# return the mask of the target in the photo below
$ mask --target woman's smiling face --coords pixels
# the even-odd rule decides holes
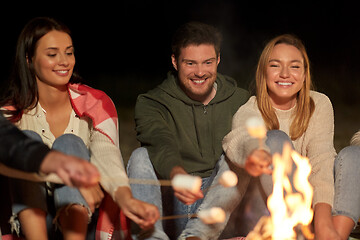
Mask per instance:
[[[296,101],[297,93],[302,89],[305,78],[304,60],[302,55],[300,51],[294,46],[282,43],[276,45],[274,47],[267,64],[266,73],[266,82],[268,91],[271,101],[273,107],[284,110],[289,109],[295,105]]]
[[[35,54],[32,60],[35,72],[36,79],[39,84],[45,84],[57,87],[61,86],[65,86],[69,81],[72,75],[75,63],[74,49],[72,43],[72,39],[67,33],[59,31],[53,30],[44,35],[43,37],[38,40],[36,49]]]

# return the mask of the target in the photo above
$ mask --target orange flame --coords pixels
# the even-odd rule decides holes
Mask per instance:
[[[297,224],[307,225],[311,223],[313,216],[313,211],[311,207],[313,194],[313,190],[312,187],[308,181],[308,177],[311,171],[311,166],[307,158],[300,155],[296,152],[292,150],[289,144],[285,144],[282,155],[278,154],[274,154],[273,159],[274,170],[272,176],[274,185],[273,186],[273,193],[269,196],[267,205],[271,213],[271,217],[273,228],[272,239],[281,240],[294,239],[296,238],[296,234],[293,229]],[[297,192],[293,192],[291,184],[288,176],[292,170],[292,159],[297,166],[294,176],[293,183]]]

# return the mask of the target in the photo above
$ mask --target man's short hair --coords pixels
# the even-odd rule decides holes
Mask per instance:
[[[176,60],[179,57],[181,48],[184,48],[190,45],[195,45],[197,46],[201,44],[209,44],[214,46],[215,50],[217,56],[219,56],[221,43],[222,39],[222,35],[219,30],[214,27],[210,25],[198,22],[188,22],[177,29],[173,36],[171,47]]]

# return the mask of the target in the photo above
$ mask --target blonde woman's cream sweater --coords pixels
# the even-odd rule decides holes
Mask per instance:
[[[360,146],[360,129],[359,131],[355,133],[351,140],[350,144],[352,145],[356,145]]]
[[[327,96],[318,92],[311,91],[311,97],[314,101],[315,105],[315,110],[311,118],[307,129],[302,136],[292,142],[296,151],[302,155],[308,157],[312,167],[312,171],[309,177],[309,181],[314,188],[313,207],[318,203],[325,203],[333,205],[334,191],[333,166],[336,153],[333,145],[334,127],[334,120],[332,104]],[[258,141],[250,137],[247,132],[245,125],[246,120],[253,116],[262,117],[258,109],[255,96],[252,96],[248,102],[239,108],[233,119],[231,132],[223,138],[223,148],[228,158],[233,162],[241,166],[244,166],[246,158],[250,153],[258,147]],[[279,130],[283,131],[289,135],[289,130],[296,108],[296,106],[289,110],[282,110],[274,109],[278,118],[280,126]]]

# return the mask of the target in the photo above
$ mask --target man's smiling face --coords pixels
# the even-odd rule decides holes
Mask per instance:
[[[207,104],[214,97],[216,92],[213,86],[216,79],[217,73],[217,67],[220,61],[220,56],[217,56],[215,50],[214,46],[210,44],[202,44],[198,45],[190,45],[186,47],[181,49],[178,59],[175,59],[174,54],[172,57],[172,62],[174,67],[178,72],[178,76],[180,85],[183,90],[191,99]]]

